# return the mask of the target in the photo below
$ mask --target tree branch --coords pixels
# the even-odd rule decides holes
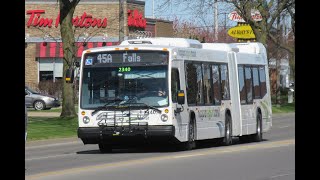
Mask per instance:
[[[268,37],[270,38],[272,42],[281,48],[288,51],[291,55],[292,54],[294,53],[294,47],[289,47],[291,46],[286,45],[283,43],[279,43],[277,38],[275,37],[270,33],[268,33]]]

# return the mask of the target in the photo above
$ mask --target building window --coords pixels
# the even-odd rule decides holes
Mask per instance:
[[[40,71],[39,78],[40,83],[42,81],[49,81],[47,80],[53,81],[53,71]]]
[[[39,58],[39,82],[43,81],[46,78],[42,78],[42,75],[43,74],[44,74],[43,76],[47,76],[45,74],[48,74],[48,72],[51,72],[51,75],[52,77],[46,80],[53,80],[51,81],[55,82],[55,80],[63,77],[63,60],[60,58]]]

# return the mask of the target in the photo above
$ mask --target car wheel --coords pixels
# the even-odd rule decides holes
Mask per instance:
[[[42,101],[35,101],[34,104],[34,109],[37,110],[41,110],[45,109],[45,103]]]

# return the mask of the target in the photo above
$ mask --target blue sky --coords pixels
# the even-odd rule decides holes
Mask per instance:
[[[171,20],[175,17],[182,20],[194,22],[200,26],[213,26],[213,17],[214,11],[209,9],[208,14],[205,14],[203,19],[198,18],[194,17],[194,14],[189,12],[183,11],[183,3],[178,6],[174,5],[170,8],[166,9],[168,10],[164,12],[159,12],[158,7],[162,1],[163,0],[145,0],[145,17],[152,17],[152,3],[155,2],[154,6],[155,18],[159,18],[167,20]],[[220,3],[218,6],[219,11],[217,12],[221,15],[219,15],[219,26],[224,26],[225,22],[227,26],[232,26],[236,25],[236,23],[230,20],[229,20],[227,16],[230,11],[231,11],[229,6],[229,8],[224,5]]]

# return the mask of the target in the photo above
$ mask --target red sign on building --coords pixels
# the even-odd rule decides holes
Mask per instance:
[[[59,26],[60,22],[60,14],[56,17],[55,21],[51,18],[45,18],[41,17],[41,14],[45,14],[45,10],[28,10],[27,13],[30,16],[27,22],[27,27],[30,28],[30,26],[37,27],[47,27],[51,28],[53,26],[53,22],[56,28]],[[77,16],[73,18],[72,19],[73,26],[83,28],[83,27],[88,28],[90,27],[105,28],[107,27],[107,18],[102,19],[98,18],[92,18],[92,15],[88,14],[85,11],[82,16]]]
[[[128,26],[130,27],[145,28],[146,26],[146,19],[144,19],[142,13],[141,14],[138,10],[134,9],[136,10],[130,10],[126,11],[128,12]]]

